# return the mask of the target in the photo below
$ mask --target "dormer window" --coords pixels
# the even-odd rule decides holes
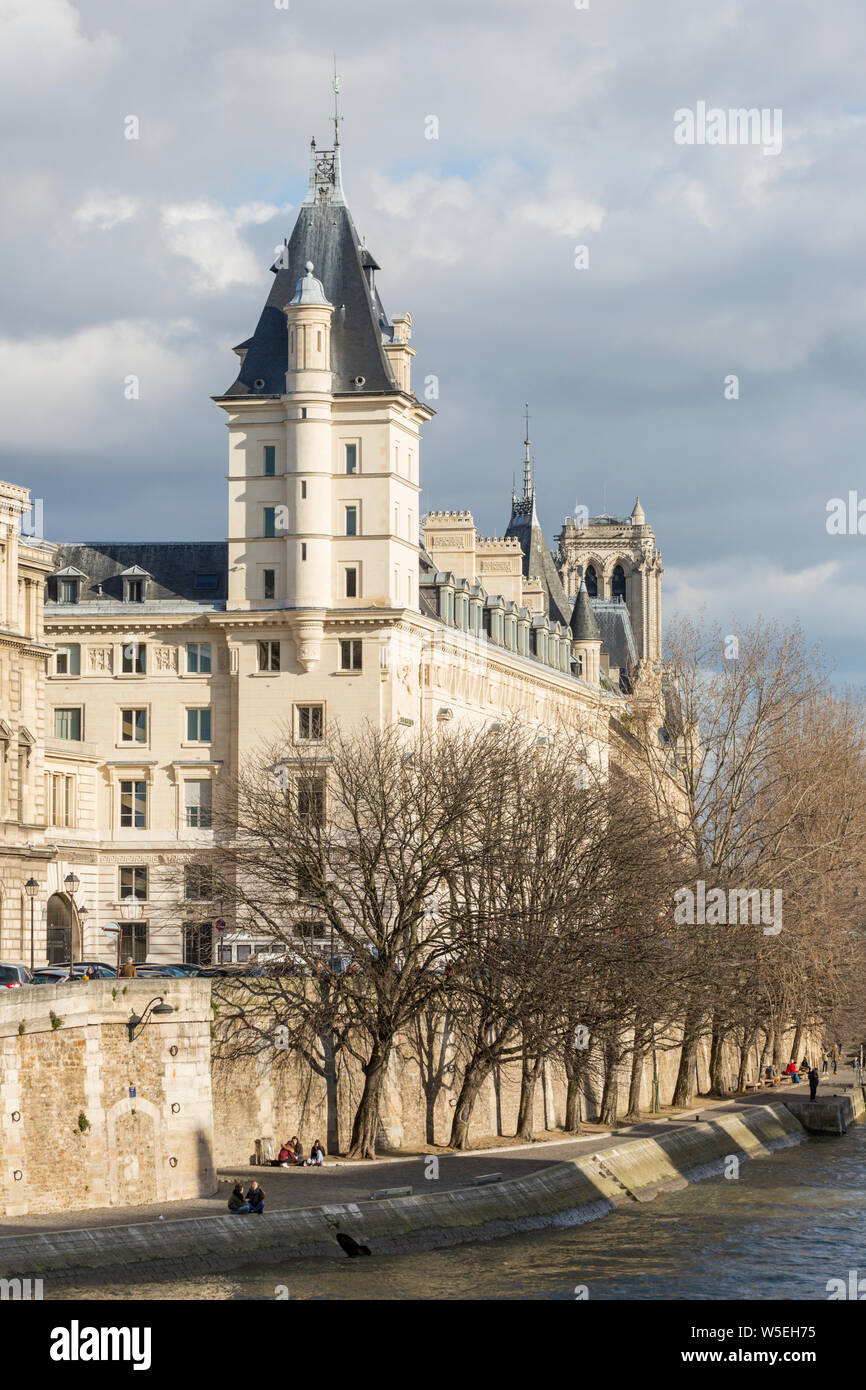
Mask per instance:
[[[71,565],[55,573],[55,598],[58,603],[67,604],[76,604],[80,602],[82,582],[87,578],[81,571]]]
[[[151,576],[139,566],[135,565],[121,572],[121,577],[123,584],[123,603],[144,603],[147,596],[147,585]]]

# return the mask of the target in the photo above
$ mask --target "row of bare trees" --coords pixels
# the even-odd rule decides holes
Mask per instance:
[[[332,1087],[338,1058],[350,1059],[363,1076],[347,1151],[354,1156],[375,1154],[384,1081],[396,1046],[414,1038],[432,1142],[436,1096],[446,1081],[457,1090],[449,1144],[467,1148],[476,1100],[505,1065],[520,1068],[517,1133],[531,1136],[536,1092],[546,1064],[559,1068],[567,1083],[565,1128],[576,1130],[591,1071],[601,1072],[601,1121],[639,1113],[647,1059],[661,1049],[681,1049],[673,1104],[685,1105],[693,1095],[698,1048],[709,1041],[711,1087],[724,1090],[726,1059],[738,1058],[736,1085],[761,1068],[821,1029],[835,1029],[852,981],[861,988],[858,883],[866,854],[863,710],[854,700],[830,692],[815,654],[805,651],[799,634],[758,626],[740,635],[737,660],[725,660],[722,635],[688,623],[673,633],[659,700],[635,701],[611,753],[576,729],[531,729],[521,722],[421,735],[401,727],[334,729],[320,745],[298,747],[287,731],[238,773],[214,814],[220,850],[203,864],[235,923],[279,943],[285,964],[262,975],[216,982],[220,1050],[232,1057],[273,1048],[276,1028],[289,1050]],[[767,933],[762,922],[674,921],[678,890],[701,881],[705,890],[782,892],[782,929]]]

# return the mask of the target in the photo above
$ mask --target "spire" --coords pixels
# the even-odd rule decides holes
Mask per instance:
[[[339,137],[339,124],[342,119],[339,113],[340,78],[337,73],[336,66],[336,57],[334,53],[334,73],[333,80],[334,104],[334,114],[333,118],[334,126],[334,146],[336,150],[340,144]]]
[[[584,579],[582,579],[577,598],[572,612],[570,625],[572,637],[575,641],[601,641],[601,634]]]
[[[529,426],[529,408],[527,403],[525,407],[525,439],[524,476],[524,499],[529,500],[533,493],[532,474],[532,465],[530,449]]]
[[[641,526],[646,524],[646,517],[638,495],[630,519],[634,525]]]

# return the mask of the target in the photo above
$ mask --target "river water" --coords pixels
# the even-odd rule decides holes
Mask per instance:
[[[866,1121],[841,1138],[814,1138],[765,1159],[741,1163],[738,1179],[712,1178],[646,1204],[634,1204],[592,1223],[417,1254],[258,1265],[221,1275],[204,1275],[175,1281],[45,1290],[50,1298],[223,1300],[285,1297],[305,1300],[594,1299],[682,1300],[745,1299],[827,1300],[829,1279],[848,1280],[853,1269],[866,1280]]]

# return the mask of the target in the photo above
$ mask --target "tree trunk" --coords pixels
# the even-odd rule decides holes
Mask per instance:
[[[532,1140],[534,1100],[536,1085],[543,1063],[543,1057],[537,1057],[531,1060],[524,1057],[522,1066],[520,1099],[519,1104],[516,1138],[528,1141]]]
[[[686,1107],[691,1104],[694,1092],[694,1073],[697,1048],[699,1017],[696,1012],[689,1011],[684,1022],[680,1061],[672,1101],[673,1107]]]
[[[614,1128],[617,1123],[618,1097],[618,1072],[617,1068],[618,1058],[616,1044],[612,1042],[605,1047],[605,1077],[601,1105],[600,1122]]]
[[[354,1118],[352,1133],[347,1157],[375,1158],[376,1141],[379,1124],[379,1113],[381,1093],[391,1046],[391,1039],[384,1042],[377,1040],[374,1044],[370,1057],[364,1067],[365,1081],[361,1099]]]
[[[714,1015],[712,1030],[710,1060],[709,1095],[720,1097],[725,1095],[723,1062],[726,1031],[718,1018]]]
[[[581,1095],[588,1066],[589,1053],[586,1049],[578,1052],[566,1047],[563,1058],[567,1081],[567,1086],[564,1127],[567,1133],[579,1133],[581,1120]]]
[[[636,1031],[632,1053],[631,1072],[630,1079],[628,1109],[625,1119],[630,1122],[638,1122],[641,1118],[640,1101],[645,1055]]]
[[[469,1132],[474,1105],[485,1081],[492,1069],[492,1065],[489,1061],[475,1060],[470,1062],[464,1074],[459,1094],[456,1102],[449,1143],[452,1148],[459,1150],[469,1149]]]
[[[802,1058],[803,1035],[805,1030],[805,1026],[802,1020],[798,1020],[794,1038],[792,1045],[792,1055],[798,1066]]]
[[[787,1058],[783,1060],[784,1032],[783,1026],[778,1018],[774,1020],[773,1029],[773,1064],[776,1068],[779,1075],[783,1073]]]
[[[747,1072],[749,1061],[749,1054],[755,1038],[756,1030],[744,1028],[740,1056],[736,1088],[737,1093],[743,1093],[745,1089]]]
[[[326,1098],[326,1142],[328,1154],[339,1153],[339,1115],[337,1085],[337,1073],[333,1034],[329,1033],[321,1035],[323,1058],[323,1070]]]

